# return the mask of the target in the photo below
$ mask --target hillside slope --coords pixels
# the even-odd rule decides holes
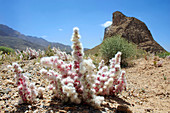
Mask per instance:
[[[15,49],[24,50],[27,48],[25,47],[30,47],[36,49],[36,50],[39,49],[45,49],[45,47],[37,44],[33,43],[30,42],[16,37],[4,36],[0,36],[0,46],[4,46],[9,47]]]
[[[0,41],[2,42],[0,44],[4,44],[0,46],[6,45],[8,47],[13,47],[11,48],[16,47],[13,49],[19,49],[28,47],[28,46],[33,48],[34,47],[35,49],[40,48],[47,48],[50,44],[53,47],[59,48],[58,47],[62,50],[66,50],[64,51],[69,52],[72,50],[70,46],[59,43],[52,42],[48,42],[48,41],[42,38],[40,38],[33,36],[27,36],[7,26],[2,24],[0,24],[0,32],[1,40],[4,36],[4,39]],[[11,39],[10,38],[12,39],[10,40],[14,40],[14,37],[17,43],[11,43],[15,41],[13,41],[5,42]],[[19,44],[23,46],[21,47],[17,46],[20,45]],[[6,38],[8,39],[5,39]]]

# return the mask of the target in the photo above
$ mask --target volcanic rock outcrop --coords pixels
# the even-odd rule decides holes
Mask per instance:
[[[117,11],[113,13],[112,23],[113,24],[106,28],[105,27],[104,40],[109,37],[116,35],[120,35],[122,37],[126,39],[130,42],[131,42],[135,43],[138,47],[139,48],[145,50],[145,51],[153,53],[158,52],[162,52],[167,51],[162,47],[153,39],[152,35],[147,27],[144,22],[141,21],[133,17],[128,17],[121,13],[122,12]]]

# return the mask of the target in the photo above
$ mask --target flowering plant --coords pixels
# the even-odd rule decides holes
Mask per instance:
[[[12,65],[8,65],[9,70],[10,69],[14,69],[12,70],[16,73],[14,77],[16,80],[16,84],[18,87],[18,92],[21,98],[19,101],[20,105],[22,103],[31,103],[35,101],[35,97],[36,99],[38,92],[37,94],[37,89],[34,83],[30,83],[29,85],[28,81],[29,79],[23,72],[22,74],[23,70],[19,65],[20,64],[14,63]]]
[[[72,58],[71,55],[67,54],[67,53],[62,51],[58,48],[53,47],[52,50],[54,54],[54,56],[58,56],[59,58],[60,59],[64,61],[68,61],[73,59]]]
[[[115,56],[115,58],[110,59],[110,69],[106,66],[104,66],[104,61],[102,60],[98,67],[99,71],[95,74],[95,65],[93,64],[91,59],[83,59],[84,54],[82,45],[79,40],[80,39],[79,30],[76,26],[73,30],[74,32],[71,40],[73,41],[72,50],[73,48],[72,55],[73,61],[71,62],[66,62],[59,58],[58,56],[44,57],[41,60],[42,65],[53,68],[53,70],[49,70],[43,69],[40,71],[42,75],[50,81],[49,89],[53,90],[56,97],[60,99],[65,102],[71,102],[79,104],[82,102],[85,102],[95,107],[100,107],[102,102],[104,101],[104,97],[102,96],[97,96],[100,95],[110,95],[112,94],[121,92],[122,90],[126,88],[126,86],[125,71],[121,71],[120,64],[121,52],[118,52]]]
[[[26,49],[26,50],[21,53],[21,51],[17,49],[15,52],[15,54],[19,56],[20,59],[31,59],[38,58],[40,56],[44,56],[45,54],[45,52],[40,50],[40,48],[37,52],[35,49],[27,48]]]

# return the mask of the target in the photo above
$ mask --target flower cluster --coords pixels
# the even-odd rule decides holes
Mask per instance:
[[[40,55],[43,56],[45,55],[45,52],[40,50],[40,48],[37,52],[35,49],[27,48],[25,49],[27,50],[22,52],[22,53],[17,49],[16,53],[15,51],[16,55],[18,55],[20,59],[31,59],[38,58]]]
[[[20,64],[14,63],[12,65],[8,65],[8,68],[11,69],[16,73],[14,77],[16,81],[16,85],[18,86],[18,91],[21,98],[21,100],[19,100],[20,105],[22,103],[31,103],[35,101],[35,97],[36,99],[38,92],[37,94],[37,89],[34,83],[30,83],[29,85],[28,79],[29,80],[27,76],[23,73],[22,74],[23,70],[19,65]]]
[[[68,61],[72,60],[72,59],[71,55],[67,54],[67,53],[62,51],[58,48],[53,47],[52,50],[54,52],[54,56],[58,56],[59,58],[60,59],[64,61]]]
[[[104,95],[110,95],[112,94],[121,92],[124,89],[126,89],[126,84],[125,71],[122,71],[120,67],[120,62],[121,52],[118,52],[115,56],[115,58],[112,58],[110,61],[110,68],[109,68],[106,66],[104,66],[104,61],[102,60],[99,64],[98,68],[99,70],[96,77],[97,77],[96,84],[95,82],[95,87],[94,87],[96,91],[97,94]]]
[[[102,96],[97,96],[100,95],[110,95],[114,93],[118,93],[127,87],[126,86],[125,71],[121,71],[120,64],[120,60],[121,52],[118,52],[114,58],[110,60],[110,69],[106,66],[104,66],[104,61],[102,60],[98,67],[99,71],[95,74],[95,65],[93,64],[91,59],[86,59],[88,60],[82,59],[84,54],[82,45],[79,40],[80,39],[79,32],[78,34],[79,29],[77,27],[73,29],[74,32],[72,38],[73,44],[72,48],[73,50],[72,54],[73,60],[72,62],[65,62],[57,56],[45,57],[44,56],[41,60],[42,65],[50,67],[51,67],[55,70],[49,70],[43,69],[40,71],[42,75],[50,81],[49,89],[53,90],[54,93],[56,97],[64,101],[65,102],[71,102],[79,104],[83,102],[87,103],[95,107],[100,107],[102,102],[104,101],[104,97]]]

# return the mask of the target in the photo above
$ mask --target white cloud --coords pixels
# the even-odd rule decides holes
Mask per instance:
[[[62,31],[64,30],[60,28],[60,29],[57,30]]]
[[[44,35],[40,37],[44,38],[47,38],[49,36]]]
[[[100,25],[103,27],[107,27],[111,25],[112,23],[112,21],[107,21],[103,24]]]

